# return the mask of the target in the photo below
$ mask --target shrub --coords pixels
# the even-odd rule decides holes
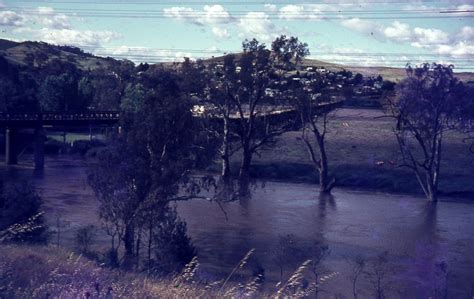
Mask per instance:
[[[16,183],[1,184],[0,189],[0,241],[35,243],[46,243],[48,239],[48,230],[41,211],[42,199],[37,193],[35,189],[30,183],[24,182]]]
[[[94,241],[96,234],[96,230],[94,226],[92,225],[89,225],[81,227],[77,230],[75,237],[75,241],[77,250],[81,253],[88,254],[92,253],[91,252],[90,248]]]

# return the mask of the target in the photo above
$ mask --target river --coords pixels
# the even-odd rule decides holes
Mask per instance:
[[[468,198],[443,200],[436,205],[429,204],[421,197],[339,189],[335,189],[332,196],[319,197],[316,185],[275,182],[267,182],[255,188],[249,200],[226,203],[221,206],[206,200],[193,200],[177,204],[179,215],[186,221],[189,234],[198,251],[202,267],[200,276],[210,280],[221,278],[227,274],[251,248],[255,248],[255,252],[251,260],[239,273],[246,280],[254,273],[264,273],[267,285],[272,285],[282,278],[287,278],[304,260],[314,258],[315,252],[327,246],[328,254],[317,269],[322,274],[334,273],[321,287],[326,295],[352,297],[351,274],[355,258],[359,257],[367,263],[366,272],[358,281],[358,291],[362,297],[372,295],[374,287],[370,282],[375,278],[374,269],[383,271],[383,288],[390,297],[413,298],[427,298],[436,288],[441,292],[447,287],[451,298],[471,298],[474,290],[474,205]],[[26,162],[19,166],[1,169],[4,178],[31,178],[45,200],[45,210],[53,226],[57,214],[68,225],[64,229],[64,245],[72,241],[72,232],[80,226],[88,224],[100,225],[96,212],[97,204],[86,181],[84,160],[58,156],[47,158],[45,171],[41,174],[34,174],[30,163]],[[99,236],[98,243],[107,244],[106,236]],[[378,263],[372,261],[381,256],[385,251],[387,260],[379,259]]]

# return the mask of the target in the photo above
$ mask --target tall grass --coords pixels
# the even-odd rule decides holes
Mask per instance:
[[[231,279],[238,270],[243,270],[254,250],[248,252],[225,280],[209,282],[201,280],[198,275],[200,264],[196,257],[177,276],[158,279],[135,273],[129,273],[114,269],[103,268],[82,256],[53,247],[44,247],[0,245],[0,298],[98,298],[205,298],[295,298],[308,296],[312,290],[312,285],[307,283],[305,276],[309,260],[302,264],[287,281],[282,282],[277,289],[262,291],[263,277],[259,275],[244,282],[236,283]],[[318,280],[314,285],[322,283]]]

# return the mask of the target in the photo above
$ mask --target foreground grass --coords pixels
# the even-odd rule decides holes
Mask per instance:
[[[239,262],[228,277],[224,280],[210,282],[198,280],[196,273],[200,263],[195,259],[186,266],[180,274],[159,279],[147,277],[143,274],[105,268],[93,261],[87,259],[80,255],[60,249],[50,247],[30,246],[16,246],[0,245],[0,298],[138,298],[266,298],[306,297],[316,290],[317,284],[307,284],[304,279],[310,260],[303,263],[286,282],[282,282],[273,291],[262,291],[262,283],[258,276],[244,283],[231,283],[232,274],[244,267],[253,251],[251,251]],[[321,282],[332,276],[321,276]]]
[[[44,247],[4,246],[0,246],[0,289],[0,298],[169,298],[202,297],[216,297],[216,292],[203,286],[194,284],[192,282],[180,284],[178,280],[168,279],[149,279],[143,275],[127,273],[122,271],[103,268],[81,256],[67,251]]]

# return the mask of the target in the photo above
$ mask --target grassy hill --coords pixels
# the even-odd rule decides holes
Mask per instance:
[[[101,57],[85,52],[78,48],[67,46],[58,46],[40,42],[17,42],[8,40],[0,39],[0,56],[4,56],[8,60],[13,63],[23,66],[31,65],[38,67],[55,59],[65,62],[70,62],[76,65],[79,69],[88,70],[105,67],[105,68],[120,64],[120,60],[108,57]],[[372,76],[373,77],[380,75],[386,80],[398,82],[405,77],[405,70],[400,68],[377,66],[352,66],[332,63],[327,61],[323,61],[311,59],[305,59],[303,62],[303,67],[313,66],[314,67],[323,67],[329,70],[334,71],[348,70],[354,73],[360,73],[366,77]],[[470,72],[457,72],[456,74],[462,81],[474,81],[474,73]],[[208,63],[219,63],[223,61],[223,56],[209,58],[204,61]],[[158,64],[170,67],[177,64],[164,62]],[[239,52],[234,55],[239,55]],[[33,64],[30,63],[33,59]]]
[[[334,71],[340,71],[345,69],[354,73],[361,73],[365,77],[376,77],[380,75],[386,80],[394,82],[398,82],[403,79],[406,75],[405,69],[401,68],[378,66],[351,66],[326,62],[318,60],[310,59],[306,59],[302,62],[305,67],[309,66],[318,67],[324,67],[329,70]],[[465,82],[474,80],[474,73],[470,72],[455,72],[456,76]]]
[[[103,67],[110,67],[119,63],[119,61],[112,58],[99,57],[85,52],[78,48],[66,46],[56,46],[41,42],[17,42],[0,39],[0,55],[6,58],[11,63],[23,67],[27,66],[39,68],[57,59],[62,62],[68,62],[72,63],[82,70],[91,70]]]

